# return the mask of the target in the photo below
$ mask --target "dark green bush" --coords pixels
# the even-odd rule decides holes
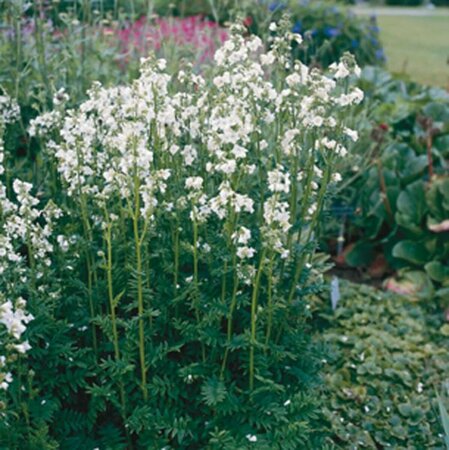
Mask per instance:
[[[422,4],[423,2],[423,0],[387,0],[384,2],[388,5],[393,6],[418,6]]]

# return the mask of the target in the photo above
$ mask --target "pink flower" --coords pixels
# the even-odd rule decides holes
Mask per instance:
[[[198,15],[185,18],[157,18],[154,22],[149,22],[144,16],[124,28],[117,30],[116,35],[119,41],[120,49],[122,55],[129,55],[136,53],[143,56],[151,49],[158,51],[161,49],[164,43],[170,42],[179,47],[185,47],[192,50],[196,55],[196,63],[204,63],[212,57],[217,47],[221,45],[228,37],[227,31],[214,22],[208,20]],[[109,35],[111,30],[107,30]]]

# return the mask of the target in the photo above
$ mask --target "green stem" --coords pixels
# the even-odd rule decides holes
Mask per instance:
[[[93,258],[88,246],[85,251],[86,259],[88,288],[89,310],[91,319],[92,335],[92,341],[95,354],[98,356],[98,349],[96,331],[96,327],[93,321],[95,317],[95,308],[93,298],[93,281],[96,280],[96,273],[93,267],[94,265]],[[89,246],[93,244],[93,237],[87,214],[87,207],[84,196],[80,191],[81,214],[84,232],[86,238]]]
[[[173,286],[173,295],[175,299],[178,293],[179,275],[179,243],[180,237],[179,224],[177,220],[175,222],[175,228],[173,232],[174,258],[174,263]],[[178,308],[176,304],[175,311],[175,316],[178,317]]]
[[[135,244],[136,267],[137,285],[137,299],[138,307],[139,329],[139,352],[141,371],[141,387],[143,394],[144,400],[148,400],[147,382],[145,356],[144,322],[143,317],[144,310],[143,295],[142,264],[141,243],[139,232],[140,198],[139,183],[136,176],[135,201],[135,209],[133,217],[133,229]]]
[[[200,298],[199,284],[198,261],[198,224],[195,217],[193,224],[193,253],[194,275],[193,273],[194,289],[195,291],[193,304],[196,318],[198,325],[200,324],[199,302]],[[205,347],[203,342],[201,342],[201,348],[203,364],[206,360]]]
[[[255,347],[256,341],[256,336],[257,302],[261,276],[262,275],[265,262],[266,248],[262,252],[257,273],[255,278],[252,295],[251,304],[251,336],[250,341],[249,364],[249,387],[252,391],[254,387],[254,375],[255,371],[254,362]]]
[[[267,305],[268,309],[267,330],[266,334],[265,345],[268,345],[271,335],[272,328],[273,308],[273,299],[272,301],[273,293],[273,272],[274,254],[272,253],[269,264],[268,273],[268,300]]]
[[[87,267],[88,287],[89,310],[91,319],[92,320],[91,324],[92,334],[92,341],[95,354],[98,356],[98,348],[96,332],[96,328],[93,320],[95,316],[95,312],[93,298],[93,281],[92,266],[90,258],[90,255],[88,251],[86,251],[86,263]]]
[[[109,222],[106,229],[106,236],[105,238],[107,246],[107,273],[108,295],[109,301],[113,335],[114,356],[117,363],[120,359],[120,353],[118,336],[116,314],[116,303],[114,298],[113,287],[112,266],[113,268],[112,257],[112,226]],[[119,388],[120,400],[122,408],[122,415],[124,419],[126,416],[126,404],[123,380],[121,379],[119,383]]]
[[[51,98],[51,90],[50,86],[46,60],[45,49],[45,40],[43,34],[42,22],[43,8],[42,0],[39,0],[38,6],[35,10],[35,36],[37,48],[38,63],[39,69],[41,74],[42,82],[45,88],[46,99],[50,104]]]
[[[107,263],[106,267],[107,271],[107,275],[108,295],[110,308],[111,320],[112,324],[113,338],[114,352],[116,360],[120,360],[120,355],[118,337],[116,318],[116,314],[115,310],[116,308],[115,304],[113,291],[112,266],[112,239],[111,224],[109,223],[106,229],[106,236],[105,238],[107,246]]]
[[[233,315],[236,307],[237,299],[238,284],[237,263],[237,258],[235,250],[234,252],[232,262],[233,271],[234,275],[233,280],[233,288],[230,307],[228,314],[227,321],[227,346],[225,350],[225,353],[222,364],[220,378],[223,379],[224,373],[226,367],[229,351],[229,345],[232,337],[233,327]],[[224,296],[222,291],[222,299]],[[227,268],[227,262],[226,265]]]
[[[331,174],[332,159],[331,158],[326,167],[319,193],[317,203],[317,207],[312,217],[305,243],[309,243],[311,239],[313,231],[320,215]],[[297,264],[287,301],[287,305],[291,305],[296,291],[296,287],[305,264],[307,256],[306,252],[303,252],[299,261]],[[282,322],[276,337],[276,342],[278,342],[283,332],[285,322]]]
[[[307,236],[305,240],[306,244],[310,242],[312,235],[314,229],[316,225],[321,212],[330,177],[331,167],[330,162],[326,167],[322,182],[318,196],[317,203],[317,207],[312,217]],[[296,290],[296,286],[299,280],[299,278],[304,266],[306,258],[306,255],[303,251],[300,261],[297,265],[295,273],[288,298],[288,303],[289,305],[292,301]]]

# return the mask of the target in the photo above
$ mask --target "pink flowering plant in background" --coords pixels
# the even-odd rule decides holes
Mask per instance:
[[[164,47],[173,46],[179,51],[187,52],[194,55],[192,59],[196,65],[211,61],[216,50],[228,38],[228,32],[218,24],[198,15],[184,18],[168,17],[157,17],[150,21],[147,17],[142,17],[134,22],[120,26],[116,29],[110,28],[104,29],[105,33],[111,35],[113,39],[118,39],[121,53],[129,58],[133,55],[145,56],[151,51],[160,52]]]

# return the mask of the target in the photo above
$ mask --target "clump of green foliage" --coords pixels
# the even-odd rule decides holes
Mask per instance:
[[[362,73],[360,85],[367,94],[357,116],[361,138],[353,147],[352,156],[344,171],[346,180],[340,188],[338,204],[347,206],[353,213],[347,214],[346,241],[353,246],[345,255],[347,264],[356,267],[369,267],[379,254],[384,256],[390,270],[400,270],[401,281],[391,286],[415,298],[431,298],[435,294],[443,300],[447,297],[448,275],[445,268],[449,263],[449,243],[447,237],[449,222],[449,174],[447,163],[449,156],[449,95],[442,90],[434,88],[424,88],[420,85],[396,79],[380,69],[366,68]],[[334,236],[339,232],[337,223],[333,230]],[[337,221],[346,221],[340,217]]]
[[[323,338],[333,349],[325,371],[328,390],[324,411],[331,424],[335,448],[348,448],[443,449],[443,440],[436,391],[447,376],[449,369],[449,357],[447,353],[447,325],[443,325],[440,317],[431,318],[419,305],[408,302],[392,294],[385,294],[370,287],[345,284],[342,289],[342,298],[335,312],[323,315],[330,327],[324,333]]]

